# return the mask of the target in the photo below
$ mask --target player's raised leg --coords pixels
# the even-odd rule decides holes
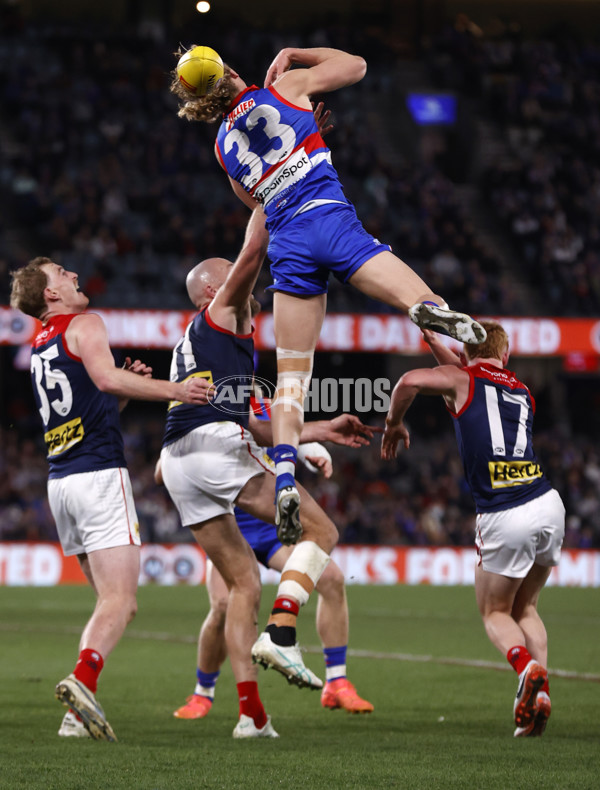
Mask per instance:
[[[469,316],[449,309],[444,299],[432,293],[424,281],[406,264],[391,252],[383,251],[367,261],[350,277],[349,282],[356,288],[370,297],[381,301],[409,314],[410,319],[422,329],[429,329],[451,337],[461,342],[480,343],[485,340],[486,332],[480,324]]]
[[[303,539],[295,546],[284,566],[275,601],[266,628],[252,648],[253,660],[265,667],[271,667],[282,673],[289,681],[301,687],[322,688],[322,681],[305,666],[296,639],[296,623],[300,607],[305,604],[329,561],[329,556],[337,540],[338,535],[336,527],[303,487],[298,484],[304,523]],[[236,505],[257,518],[271,522],[273,517],[272,503],[275,490],[275,480],[272,474],[262,474],[248,481],[236,500]]]
[[[304,297],[279,291],[274,294],[274,330],[277,341],[277,391],[271,405],[274,444],[273,457],[276,467],[275,520],[280,540],[287,544],[296,543],[300,537],[302,528],[299,516],[299,494],[295,482],[295,468],[300,435],[304,422],[304,400],[309,387],[312,372],[314,352],[320,333],[326,310],[326,294]]]

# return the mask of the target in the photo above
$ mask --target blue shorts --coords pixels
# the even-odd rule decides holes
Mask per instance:
[[[272,262],[271,269],[274,284],[267,289],[301,295],[310,296],[327,293],[329,275],[334,274],[339,281],[345,282],[368,260],[383,251],[391,251],[391,247],[381,243],[366,231],[357,217],[354,207],[350,204],[326,204],[311,209],[299,215],[274,232],[268,248],[268,254]]]
[[[234,514],[239,527],[242,534],[253,550],[258,562],[269,568],[268,562],[275,553],[282,545],[277,536],[277,532],[276,527],[255,517],[236,507],[234,510]]]

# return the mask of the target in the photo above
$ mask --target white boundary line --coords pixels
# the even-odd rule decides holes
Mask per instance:
[[[511,666],[506,663],[495,662],[476,659],[468,659],[449,657],[437,657],[430,655],[421,655],[397,653],[388,653],[348,649],[348,654],[353,657],[421,663],[432,663],[436,664],[487,669],[499,671],[513,671]],[[582,673],[568,670],[548,668],[548,674],[555,677],[582,680],[592,682],[600,682],[600,674]],[[321,652],[321,648],[307,648],[307,652]]]
[[[371,651],[349,648],[347,652],[349,657],[362,658],[373,660],[385,660],[414,663],[430,663],[440,665],[477,668],[498,671],[513,671],[509,664],[484,660],[403,653]],[[198,637],[189,635],[178,635],[167,632],[142,631],[129,628],[125,633],[123,638],[127,638],[146,641],[171,642],[177,644],[196,644]],[[81,633],[81,628],[72,626],[64,626],[59,629],[41,626],[35,627],[19,626],[0,622],[0,632],[27,633],[50,633],[70,635]],[[548,668],[548,672],[550,676],[596,683],[600,683],[600,674],[578,672],[569,670]],[[303,652],[311,654],[322,654],[322,648],[314,646],[302,647]]]

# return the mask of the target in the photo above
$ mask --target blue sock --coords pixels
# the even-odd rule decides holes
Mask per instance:
[[[217,680],[221,672],[219,671],[212,673],[207,673],[203,672],[199,669],[197,669],[197,684],[194,693],[212,699],[214,698],[214,692]]]
[[[438,307],[440,306],[435,302],[427,300],[425,300],[421,303],[423,304],[430,305]]]
[[[323,648],[323,652],[326,665],[326,681],[328,682],[342,677],[346,677],[346,661],[347,645],[337,647]]]
[[[294,446],[286,444],[277,444],[273,450],[272,457],[276,466],[276,492],[287,486],[295,486],[295,468],[297,457],[297,450]]]

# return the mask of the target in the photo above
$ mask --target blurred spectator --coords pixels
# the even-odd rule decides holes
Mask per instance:
[[[356,544],[472,546],[475,526],[474,506],[466,485],[453,434],[443,433],[434,439],[420,435],[415,424],[410,452],[400,455],[395,464],[382,464],[379,459],[379,442],[359,451],[333,446],[334,474],[329,481],[300,468],[298,477],[338,526],[341,543]],[[547,474],[565,502],[568,516],[565,548],[600,548],[600,456],[595,443],[588,437],[568,438],[554,430],[537,434],[536,452]],[[31,440],[19,440],[15,431],[0,430],[0,540],[57,540],[56,532],[46,500],[47,471],[43,448]],[[182,528],[177,513],[164,488],[155,486],[153,479],[154,464],[159,455],[163,431],[162,417],[138,417],[130,415],[124,421],[125,446],[143,542],[177,542],[189,540],[189,531]]]
[[[546,313],[573,315],[596,315],[600,309],[600,285],[598,277],[600,190],[600,43],[575,36],[566,25],[543,39],[522,39],[517,25],[499,23],[475,36],[469,26],[457,24],[448,28],[431,47],[428,57],[434,76],[441,85],[476,94],[483,110],[495,121],[507,144],[507,155],[492,163],[483,176],[483,192],[513,238],[527,272],[530,285],[540,291]],[[443,69],[449,59],[453,69]]]

